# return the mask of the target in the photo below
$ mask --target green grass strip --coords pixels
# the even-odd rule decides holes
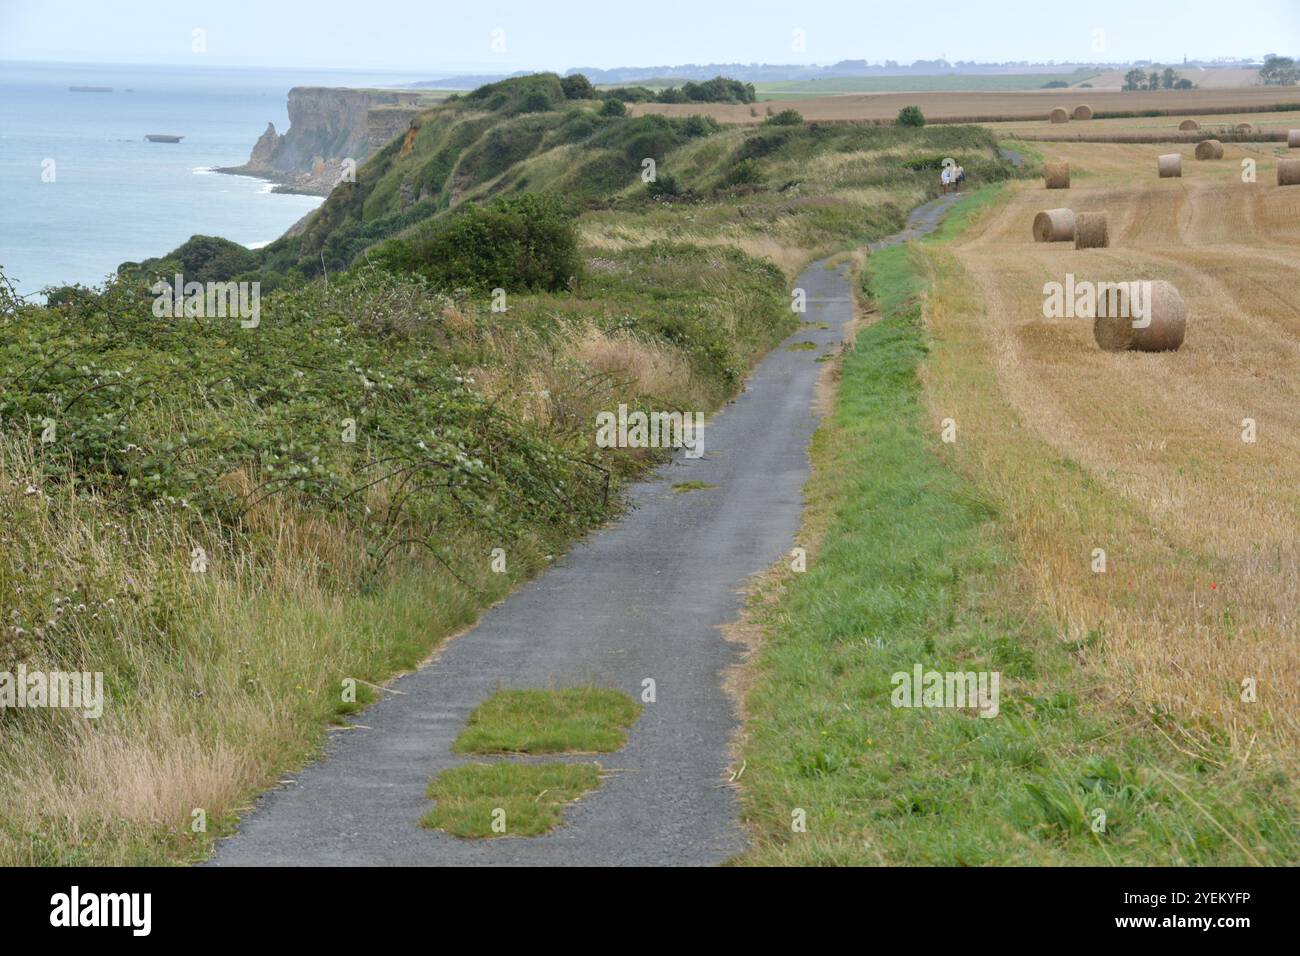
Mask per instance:
[[[862,330],[843,361],[835,409],[814,437],[809,500],[825,533],[804,574],[792,575],[779,598],[756,608],[768,638],[758,655],[749,695],[743,805],[755,847],[738,862],[763,865],[898,864],[1245,864],[1294,860],[1296,842],[1283,780],[1275,774],[1247,774],[1227,764],[1215,767],[1180,754],[1153,726],[1151,715],[1103,702],[1050,626],[1016,587],[1017,557],[993,502],[937,457],[938,437],[929,427],[918,370],[929,349],[922,319],[928,260],[925,251],[901,246],[872,255],[868,289],[882,317]],[[956,708],[895,708],[891,676],[919,665],[926,670],[1001,673],[1000,711],[990,720]],[[993,189],[964,199],[935,238],[951,236],[1000,193]]]
[[[474,709],[452,749],[459,753],[588,753],[617,751],[626,743],[627,731],[639,716],[642,706],[622,691],[587,687],[553,690],[525,689],[499,691]]]
[[[428,795],[436,805],[420,820],[423,826],[444,831],[461,838],[489,838],[503,836],[536,836],[552,830],[560,823],[563,807],[599,786],[599,766],[591,763],[558,764],[495,763],[466,765],[442,771],[429,785]]]

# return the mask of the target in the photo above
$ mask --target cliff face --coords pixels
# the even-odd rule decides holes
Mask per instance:
[[[373,153],[384,147],[389,142],[400,135],[404,135],[409,128],[412,119],[426,109],[429,105],[395,104],[375,107],[369,110],[367,118],[369,153]]]
[[[228,173],[258,176],[276,181],[282,190],[327,194],[343,174],[349,159],[359,167],[368,156],[405,130],[411,118],[432,103],[430,95],[417,92],[314,87],[294,87],[288,95],[289,129],[281,136],[271,123],[255,144],[247,164],[220,170]]]
[[[360,164],[370,153],[370,131],[368,116],[371,108],[382,105],[414,105],[420,96],[416,93],[305,87],[290,90],[288,102],[290,129],[280,140],[271,159],[271,168],[283,172],[301,172],[309,170],[318,157],[326,160],[350,158]]]

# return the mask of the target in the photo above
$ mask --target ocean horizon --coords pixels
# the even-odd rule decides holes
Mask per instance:
[[[0,61],[0,269],[22,295],[38,295],[43,288],[68,284],[99,285],[123,262],[164,255],[194,235],[217,235],[255,249],[273,241],[322,202],[321,197],[273,193],[271,183],[258,178],[217,173],[216,168],[243,164],[269,121],[282,133],[288,128],[287,93],[294,85],[395,87],[420,79],[420,74],[384,72]],[[180,143],[151,143],[147,134],[182,135]],[[111,88],[112,92],[73,92],[72,86]]]

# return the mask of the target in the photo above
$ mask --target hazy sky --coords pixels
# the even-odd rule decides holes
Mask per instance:
[[[1295,0],[1089,0],[1085,2],[870,0],[506,0],[311,0],[0,0],[0,59],[380,69],[436,74],[450,70],[478,72],[719,62],[828,63],[843,59],[912,61],[916,59],[1125,61],[1135,59],[1177,62],[1184,58],[1300,53],[1300,3]],[[796,49],[795,30],[803,30],[804,49]],[[197,29],[207,50],[194,51]]]

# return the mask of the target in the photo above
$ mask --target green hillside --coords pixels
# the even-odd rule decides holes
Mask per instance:
[[[627,117],[623,107],[551,74],[490,85],[432,108],[335,191],[296,233],[258,251],[200,235],[159,259],[125,264],[107,287],[54,289],[44,307],[0,295],[0,487],[10,489],[0,530],[0,657],[48,669],[103,671],[117,702],[93,728],[61,714],[6,713],[0,743],[0,863],[162,863],[201,858],[253,795],[318,751],[327,723],[373,699],[372,686],[418,661],[581,535],[619,512],[621,485],[663,457],[660,451],[598,447],[593,424],[600,409],[713,412],[737,392],[754,362],[799,325],[790,308],[792,276],[813,256],[848,249],[900,229],[908,209],[933,195],[944,156],[962,161],[973,185],[1013,175],[987,130],[965,127],[908,129],[809,125],[788,116],[754,129],[724,129],[703,118]],[[151,283],[181,271],[188,282],[261,281],[258,322],[201,313],[162,315]],[[204,833],[189,827],[196,806],[212,821]],[[339,696],[343,677],[356,681],[355,699]]]
[[[238,274],[274,286],[288,276],[314,278],[351,267],[388,238],[405,235],[465,205],[526,192],[546,192],[562,197],[577,211],[613,211],[633,219],[654,219],[662,199],[686,201],[711,213],[742,200],[745,208],[767,207],[798,220],[802,247],[875,237],[900,225],[905,210],[932,192],[937,177],[926,170],[926,160],[954,154],[974,176],[985,181],[1009,175],[988,134],[976,128],[902,130],[847,126],[768,124],[756,130],[724,128],[703,115],[672,119],[657,115],[630,118],[607,100],[569,99],[565,88],[586,96],[590,91],[551,74],[538,74],[488,85],[419,114],[406,136],[395,139],[358,170],[356,183],[342,183],[294,235],[283,237],[248,259]],[[185,258],[186,246],[169,256],[144,263],[145,271],[168,275],[168,266]],[[648,158],[655,160],[658,183],[649,190],[641,178]],[[863,196],[844,195],[844,187],[887,190],[887,194]],[[208,275],[202,262],[187,263],[201,281]],[[762,218],[750,218],[754,233],[766,232]],[[809,194],[829,197],[814,206]]]

